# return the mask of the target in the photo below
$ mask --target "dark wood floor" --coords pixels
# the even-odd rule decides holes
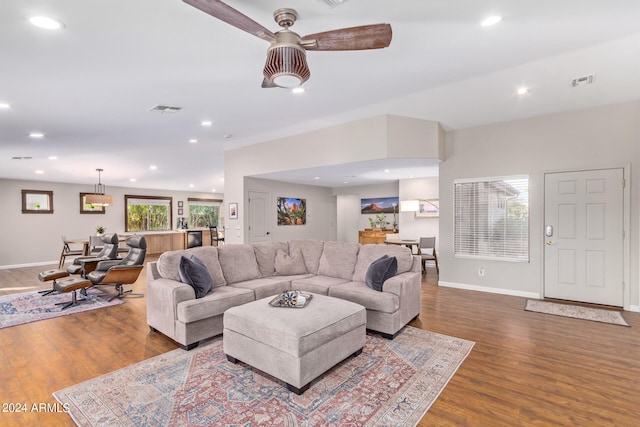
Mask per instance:
[[[525,312],[523,298],[436,287],[435,270],[430,269],[423,283],[421,316],[411,324],[419,328],[476,341],[473,350],[421,422],[419,426],[638,426],[640,421],[640,314],[624,312],[631,328]],[[0,426],[73,426],[71,419],[64,413],[30,412],[33,404],[54,403],[52,392],[176,348],[176,344],[156,333],[150,333],[146,323],[145,298],[127,298],[126,304],[0,330],[0,401],[5,411],[9,404],[27,404],[28,413],[0,412]],[[0,294],[50,287],[37,281],[36,275],[44,266],[0,271]],[[144,293],[144,271],[133,290]]]

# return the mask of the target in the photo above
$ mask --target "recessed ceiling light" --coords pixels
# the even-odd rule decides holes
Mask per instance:
[[[30,23],[37,27],[45,29],[54,30],[59,29],[64,27],[63,23],[55,19],[43,16],[34,16],[29,19]]]
[[[148,167],[152,170],[157,170],[157,166],[155,165],[151,165]]]
[[[521,87],[517,89],[516,94],[516,95],[521,96],[525,95],[529,93],[529,89],[525,87]]]
[[[29,134],[30,137],[35,139],[39,139],[44,137],[44,134],[39,132],[33,132]]]
[[[216,191],[216,189],[212,189],[211,191],[215,193]]]
[[[321,178],[317,176],[313,178],[315,179],[313,180],[318,180]]]
[[[502,17],[500,16],[492,16],[487,18],[481,22],[481,26],[485,27],[494,25],[495,24],[496,24],[502,20]]]
[[[132,182],[136,182],[136,179],[134,178],[130,178],[129,181]]]
[[[10,104],[6,103],[0,103],[0,109],[8,109],[10,108]]]
[[[189,187],[192,188],[194,187],[194,184],[189,184]]]
[[[213,122],[209,120],[203,120],[202,122],[201,120],[201,125],[204,126],[211,126]]]
[[[347,181],[342,182],[345,184],[346,184],[350,183]]]
[[[190,139],[189,142],[190,143],[194,144],[198,142],[198,140],[196,139]]]
[[[56,160],[59,158],[56,156],[49,156],[48,159],[51,160]]]
[[[389,169],[385,169],[384,171],[385,173],[389,173],[391,171]]]
[[[292,93],[296,94],[300,94],[305,92],[305,88],[300,86],[292,89]]]
[[[36,170],[35,173],[38,174],[44,174],[44,171],[42,170]]]

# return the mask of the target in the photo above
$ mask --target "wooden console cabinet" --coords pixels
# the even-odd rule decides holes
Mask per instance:
[[[385,230],[377,228],[372,229],[359,230],[359,240],[358,240],[360,244],[382,244],[387,239],[387,235],[393,234],[393,230]]]

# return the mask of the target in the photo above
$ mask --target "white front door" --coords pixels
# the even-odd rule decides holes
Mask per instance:
[[[609,169],[545,174],[545,210],[544,297],[623,307],[624,297],[623,279],[624,267],[623,169]]]
[[[250,243],[270,241],[269,212],[268,208],[270,196],[268,192],[263,192],[249,191],[249,241]]]

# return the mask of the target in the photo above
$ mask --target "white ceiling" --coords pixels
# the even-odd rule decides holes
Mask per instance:
[[[387,22],[393,26],[393,39],[388,49],[353,52],[308,52],[308,60],[312,75],[301,96],[282,89],[264,89],[260,87],[267,43],[201,12],[179,0],[1,0],[0,5],[0,103],[9,103],[12,108],[0,111],[0,178],[94,184],[97,180],[96,168],[103,168],[102,182],[109,186],[224,192],[223,151],[228,149],[372,115],[390,113],[438,121],[449,130],[640,98],[640,1],[634,0],[353,0],[332,9],[316,0],[230,0],[226,2],[273,31],[278,30],[271,13],[279,7],[295,7],[301,16],[292,29],[302,35],[338,28]],[[329,186],[354,185],[344,177],[359,174],[358,184],[433,174],[431,164],[415,162],[407,164],[361,164],[273,174],[264,177]],[[29,25],[29,16],[48,15],[64,22],[65,28],[55,33]],[[572,89],[572,78],[595,72],[597,84]],[[504,15],[502,23],[484,29],[478,22],[492,14]],[[153,113],[148,110],[157,104],[182,107],[179,113]],[[514,91],[523,84],[531,88],[531,94],[516,98]],[[31,140],[27,134],[36,130],[46,134],[42,140]],[[204,129],[199,123],[204,119],[213,120],[213,126]],[[385,174],[382,167],[403,168]],[[29,160],[12,160],[16,156],[33,157]]]

